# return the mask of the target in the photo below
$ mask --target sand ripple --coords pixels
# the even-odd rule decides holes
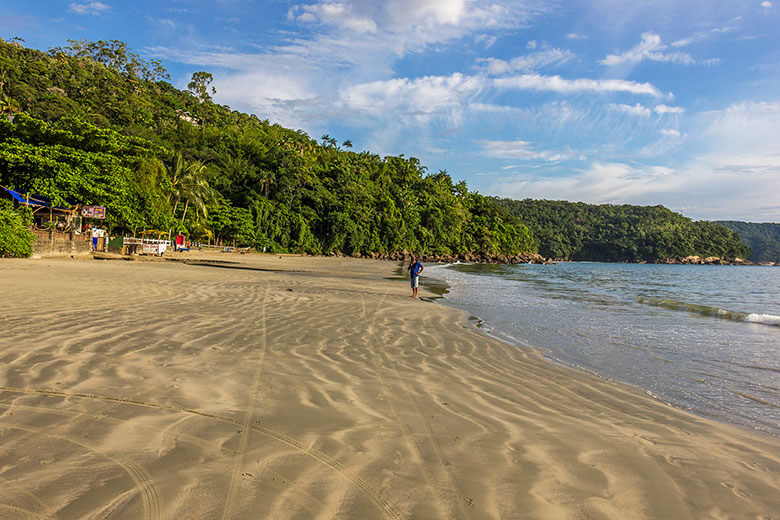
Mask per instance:
[[[0,518],[79,519],[83,518],[174,519],[182,518],[359,519],[660,518],[770,518],[780,510],[780,444],[776,438],[707,421],[663,405],[636,390],[551,364],[534,353],[502,344],[476,332],[459,313],[439,305],[410,300],[405,282],[388,280],[395,266],[381,262],[265,256],[241,258],[243,270],[164,262],[5,261],[0,264],[3,310],[0,341]]]

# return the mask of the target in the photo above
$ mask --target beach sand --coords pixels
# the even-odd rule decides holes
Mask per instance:
[[[0,519],[595,519],[780,518],[780,441],[774,437],[703,419],[660,403],[638,390],[547,362],[539,354],[491,339],[470,326],[466,315],[442,305],[410,299],[408,283],[397,278],[397,264],[370,260],[262,255],[215,254],[216,258],[240,263],[213,267],[178,263],[43,259],[0,261]]]

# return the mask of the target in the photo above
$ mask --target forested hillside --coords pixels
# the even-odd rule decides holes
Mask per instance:
[[[454,182],[446,172],[428,173],[416,158],[386,157],[351,150],[351,141],[324,136],[317,142],[301,131],[294,131],[211,102],[210,73],[195,73],[187,91],[179,91],[167,82],[167,73],[159,62],[147,62],[131,52],[123,42],[70,42],[69,46],[43,52],[0,40],[0,119],[0,184],[19,191],[48,196],[57,204],[80,203],[107,206],[109,224],[115,232],[135,232],[145,229],[184,231],[198,241],[220,240],[281,251],[364,253],[408,250],[423,253],[476,252],[514,254],[535,249],[529,229],[490,199],[468,190],[464,182]]]
[[[748,251],[735,233],[725,227],[706,221],[693,221],[662,206],[598,205],[560,201],[495,199],[498,204],[527,224],[538,241],[539,254],[549,257],[576,260],[605,261],[657,261],[694,255],[704,257],[715,256],[723,258],[747,257]]]
[[[780,262],[780,223],[753,223],[737,221],[716,221],[715,223],[726,227],[738,233],[742,239],[743,243],[751,249],[751,254],[750,259],[755,262]]]
[[[318,141],[306,135],[212,102],[211,74],[195,72],[186,92],[173,87],[161,62],[143,60],[120,41],[70,41],[69,46],[43,52],[0,40],[0,185],[23,192],[46,196],[59,205],[79,203],[108,207],[107,223],[114,233],[134,233],[150,229],[187,233],[193,240],[232,243],[279,251],[358,254],[410,251],[422,254],[479,253],[491,255],[539,251],[543,256],[576,260],[653,261],[686,256],[745,257],[748,252],[734,232],[709,222],[694,222],[663,207],[601,206],[565,202],[499,200],[468,191],[465,182],[454,182],[446,172],[429,173],[417,159],[351,151],[352,143],[325,135]]]

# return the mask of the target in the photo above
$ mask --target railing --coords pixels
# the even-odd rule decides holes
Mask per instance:
[[[140,246],[142,254],[153,254],[162,256],[167,249],[171,246],[171,241],[167,240],[131,237],[124,237],[123,242],[125,246]]]

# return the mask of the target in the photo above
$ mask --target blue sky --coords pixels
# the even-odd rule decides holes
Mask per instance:
[[[693,218],[780,221],[780,0],[526,1],[471,0],[203,1],[36,0],[29,2],[0,0],[0,37],[20,36],[28,46],[44,49],[65,44],[67,39],[121,39],[145,57],[162,59],[177,86],[184,89],[194,71],[213,72],[216,101],[318,137],[324,134],[354,143],[354,149],[418,157],[432,172],[443,169],[483,194],[607,203],[662,204]]]

